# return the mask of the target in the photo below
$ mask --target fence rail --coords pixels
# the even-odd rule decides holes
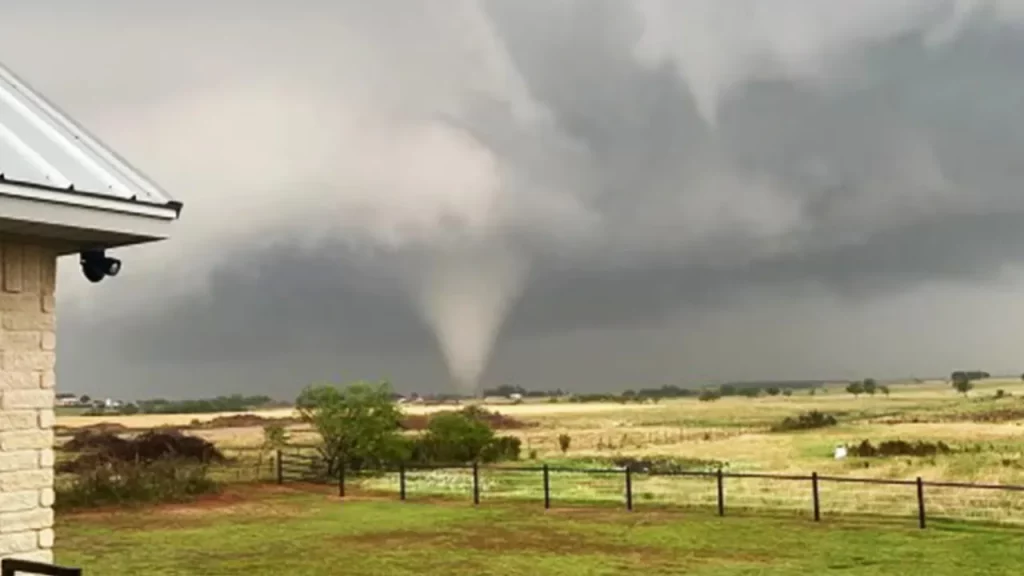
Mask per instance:
[[[1024,486],[931,481],[919,477],[912,480],[819,475],[777,474],[713,471],[655,471],[630,468],[579,468],[543,465],[539,466],[423,465],[401,464],[374,471],[370,476],[341,467],[328,478],[324,461],[315,456],[277,451],[275,457],[276,481],[281,484],[295,480],[337,483],[339,496],[345,497],[346,485],[357,477],[361,480],[376,479],[376,490],[394,491],[396,483],[399,500],[405,501],[425,478],[417,475],[445,472],[456,473],[455,481],[449,478],[440,492],[449,495],[466,494],[478,506],[484,493],[497,494],[500,487],[486,487],[481,476],[516,475],[519,481],[504,486],[514,498],[542,501],[545,508],[550,508],[559,495],[553,485],[556,479],[571,475],[587,487],[589,496],[573,500],[616,500],[628,510],[633,511],[638,501],[655,499],[651,491],[637,490],[637,485],[654,481],[666,483],[664,495],[686,495],[684,506],[712,507],[722,517],[731,509],[795,511],[808,514],[816,522],[828,515],[843,516],[854,514],[915,518],[920,529],[926,528],[929,518],[960,520],[988,519],[975,512],[997,510],[997,521],[1024,524]],[[852,502],[845,500],[846,512],[840,512],[827,507],[841,498],[839,487],[846,485],[876,487],[871,495],[883,501],[882,511],[872,511],[862,492]],[[968,506],[950,505],[938,498],[943,490],[956,490],[956,498],[969,493]],[[742,490],[744,483],[775,482],[773,486]],[[680,490],[676,484],[687,480],[700,482]],[[901,492],[877,491],[878,487],[898,488]],[[439,495],[427,487],[422,494]],[[600,478],[603,484],[595,484],[594,478]],[[621,480],[608,483],[609,478]],[[752,498],[756,503],[743,502]]]

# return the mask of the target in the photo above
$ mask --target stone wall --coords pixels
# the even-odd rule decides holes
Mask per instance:
[[[15,557],[52,563],[54,482],[54,456],[53,445],[55,365],[55,325],[54,302],[56,258],[53,251],[28,243],[0,240],[0,557]]]

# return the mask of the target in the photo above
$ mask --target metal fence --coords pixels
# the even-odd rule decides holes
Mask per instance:
[[[541,501],[547,510],[554,502],[577,503],[615,503],[631,511],[640,506],[704,508],[723,516],[732,511],[794,512],[819,521],[828,517],[869,516],[914,519],[923,530],[930,519],[995,522],[1024,525],[1024,486],[927,481],[919,477],[912,480],[837,476],[741,473],[720,470],[663,472],[628,468],[581,468],[548,466],[488,466],[476,465],[428,466],[404,464],[367,473],[342,469],[328,476],[323,460],[309,454],[277,452],[274,461],[277,483],[298,481],[336,484],[340,497],[344,497],[354,481],[374,492],[396,492],[404,502],[410,495],[468,497],[478,506],[483,498]]]

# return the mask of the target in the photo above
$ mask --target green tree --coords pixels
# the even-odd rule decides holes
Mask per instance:
[[[974,384],[967,374],[955,374],[955,377],[952,382],[952,386],[958,393],[962,394],[966,397],[972,388],[973,390]]]
[[[856,381],[857,382],[852,382],[847,385],[846,391],[856,397],[865,392],[864,387],[862,382]]]
[[[878,384],[876,380],[872,378],[866,378],[862,384],[863,392],[869,395],[874,396],[878,390]]]
[[[455,412],[441,412],[431,417],[423,443],[427,450],[432,461],[443,463],[461,463],[479,461],[483,453],[495,440],[494,432],[485,422],[466,414]]]
[[[765,389],[766,393],[770,396],[777,396],[781,393],[781,389],[779,387],[775,386],[771,386]]]
[[[712,389],[702,389],[698,396],[698,400],[702,402],[710,402],[715,401],[721,398],[721,394],[717,391]]]
[[[791,397],[793,393],[793,389],[787,388],[783,390],[782,394],[786,397]]]
[[[889,397],[890,393],[890,388],[886,385],[880,385],[878,388],[879,391],[887,397]]]
[[[353,470],[376,466],[404,457],[404,443],[399,430],[401,414],[397,406],[392,402],[390,386],[386,382],[376,383],[357,382],[343,389],[332,385],[312,385],[303,390],[296,403],[302,421],[311,426],[321,436],[321,443],[318,449],[327,466],[328,475],[334,476],[342,464]]]

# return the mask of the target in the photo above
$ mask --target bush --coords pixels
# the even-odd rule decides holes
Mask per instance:
[[[114,505],[191,501],[199,495],[218,492],[220,486],[208,476],[208,466],[190,461],[168,458],[146,463],[111,461],[90,470],[81,470],[68,482],[57,484],[55,507],[61,509]]]
[[[920,441],[912,443],[901,440],[884,441],[876,446],[867,440],[849,449],[851,455],[862,457],[911,456],[931,456],[950,453],[952,449],[943,442],[932,443]]]
[[[480,457],[480,462],[489,463],[503,461],[514,461],[520,459],[521,445],[521,441],[519,438],[510,436],[495,437],[481,452]]]
[[[570,447],[571,443],[571,435],[564,433],[559,435],[558,440],[559,446],[562,453],[565,454]]]
[[[484,462],[493,462],[519,459],[521,450],[521,439],[509,436],[496,436],[486,422],[474,416],[472,411],[438,413],[430,419],[427,432],[423,436],[407,440],[411,462],[433,464],[451,464],[477,461]]]
[[[772,430],[777,432],[786,431],[796,431],[822,428],[834,426],[838,423],[836,418],[829,414],[816,411],[806,412],[795,417],[786,417],[782,422],[772,427]]]
[[[710,402],[718,400],[721,398],[721,393],[718,391],[710,389],[703,389],[698,396],[698,400],[702,402]]]

